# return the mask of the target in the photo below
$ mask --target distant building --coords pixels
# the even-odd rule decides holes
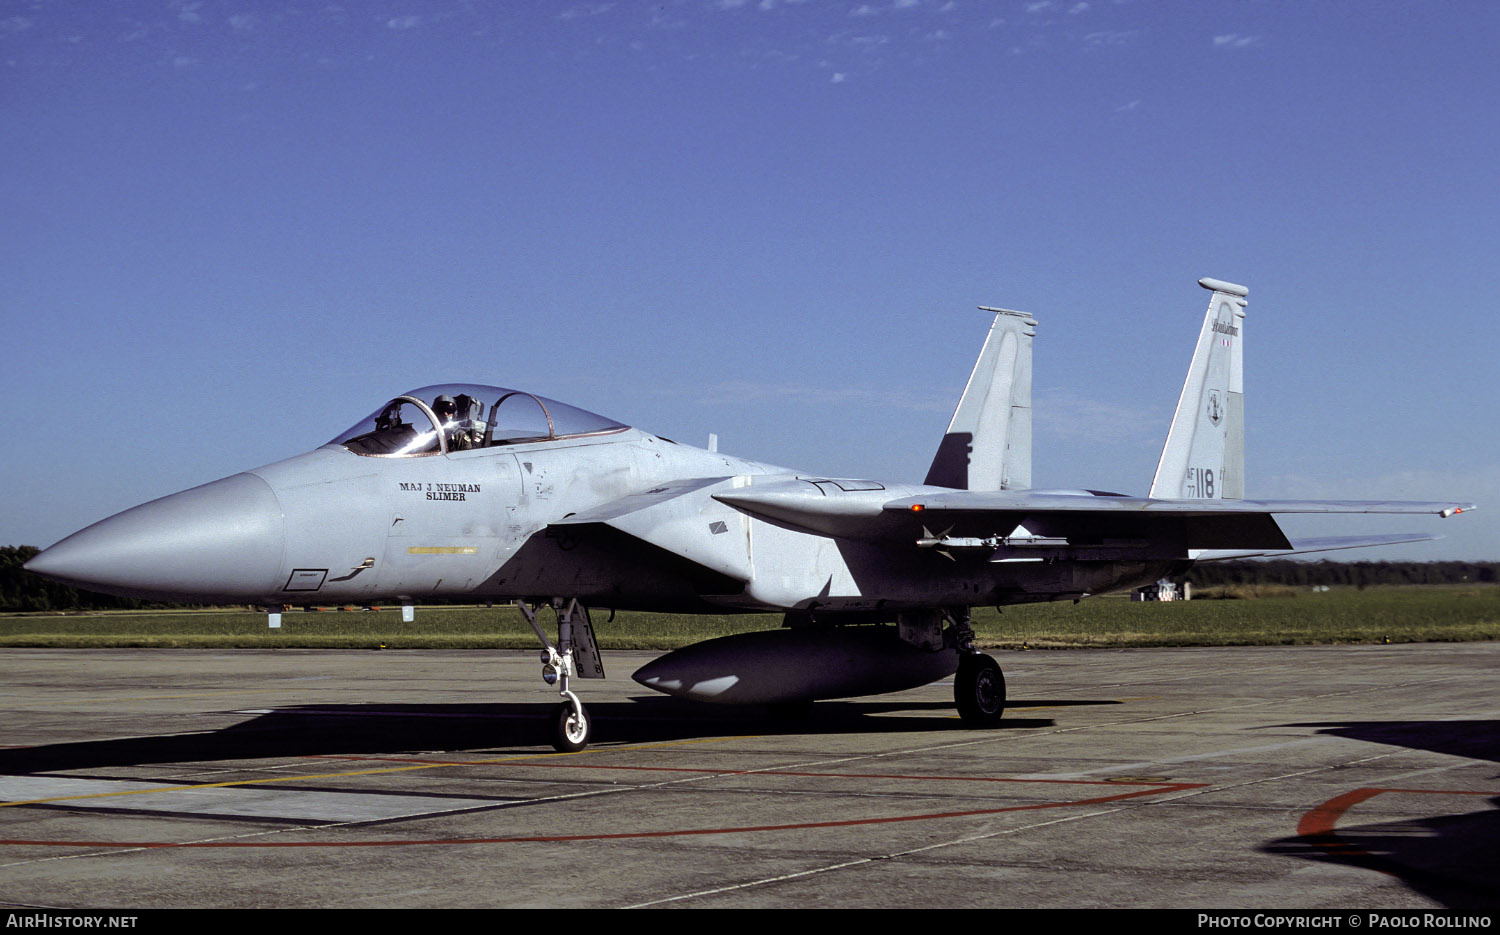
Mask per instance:
[[[1174,581],[1164,578],[1159,580],[1154,584],[1135,589],[1131,595],[1131,601],[1166,601],[1191,600],[1191,583],[1184,582],[1180,589]]]

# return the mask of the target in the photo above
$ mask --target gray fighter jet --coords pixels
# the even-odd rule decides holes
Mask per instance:
[[[587,607],[690,612],[783,612],[784,628],[707,641],[670,653],[638,670],[635,680],[657,690],[703,701],[785,706],[910,688],[954,675],[957,710],[970,726],[994,725],[1005,707],[1005,682],[996,660],[973,649],[970,607],[1081,598],[1181,574],[1197,560],[1347,548],[1436,538],[1420,534],[1290,542],[1272,517],[1278,513],[1458,513],[1470,505],[1446,502],[1245,501],[1242,362],[1245,287],[1204,278],[1213,295],[1148,498],[1091,490],[1031,490],[1031,350],[1036,322],[1023,313],[998,309],[969,382],[923,484],[825,477],[693,448],[529,392],[482,385],[431,385],[394,398],[317,450],[134,507],[69,536],[29,561],[27,570],[95,591],[154,599],[282,605],[452,598],[515,602],[543,643],[543,676],[562,695],[552,723],[554,747],[576,751],[589,743],[592,723],[570,680],[603,675]],[[555,641],[537,619],[543,605],[557,613]]]

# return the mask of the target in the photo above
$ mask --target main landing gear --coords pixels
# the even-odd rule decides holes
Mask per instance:
[[[1006,704],[1006,689],[1002,670],[996,661],[987,654],[971,652],[962,654],[954,683],[955,702],[961,720],[968,726],[982,728],[998,726]]]
[[[961,720],[967,727],[988,728],[998,726],[1006,705],[1006,689],[1003,673],[995,659],[974,649],[972,643],[974,634],[970,626],[968,608],[946,612],[952,624],[951,637],[960,654],[959,665],[954,681],[955,704]]]
[[[588,610],[574,598],[564,605],[560,598],[552,603],[558,619],[558,638],[555,645],[537,621],[536,612],[522,601],[516,601],[516,605],[538,636],[544,647],[541,654],[543,680],[549,685],[557,685],[562,700],[555,710],[550,723],[551,744],[560,752],[578,752],[587,747],[592,736],[592,721],[583,703],[570,688],[571,678],[605,678]]]

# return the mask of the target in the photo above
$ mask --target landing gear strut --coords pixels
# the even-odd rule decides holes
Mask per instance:
[[[581,700],[570,688],[571,678],[605,678],[587,609],[574,598],[564,606],[560,599],[553,602],[558,618],[558,639],[554,645],[537,621],[535,612],[522,601],[515,603],[542,642],[543,680],[550,685],[557,685],[562,701],[556,708],[550,724],[551,744],[559,752],[577,752],[587,748],[592,736],[592,721]]]

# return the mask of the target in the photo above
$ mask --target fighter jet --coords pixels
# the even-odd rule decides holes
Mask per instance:
[[[1031,490],[1031,350],[1037,322],[1024,313],[996,308],[983,348],[923,484],[810,474],[695,448],[527,391],[482,385],[436,384],[396,396],[316,450],[134,507],[77,532],[32,558],[26,569],[82,588],[150,599],[283,605],[462,598],[516,604],[542,643],[543,676],[561,695],[550,725],[554,748],[575,752],[590,743],[593,724],[571,681],[604,675],[587,607],[687,612],[780,612],[783,628],[701,642],[665,655],[634,673],[637,681],[656,690],[702,701],[799,707],[816,700],[896,691],[951,677],[961,721],[978,728],[997,724],[1005,707],[1005,680],[995,659],[975,649],[970,607],[1064,600],[1132,588],[1185,572],[1195,561],[1396,543],[1436,537],[1422,534],[1290,541],[1272,516],[1285,513],[1459,513],[1469,503],[1245,500],[1242,359],[1247,288],[1203,278],[1212,295],[1149,497],[1079,489]],[[538,618],[544,606],[557,613],[555,640]]]

